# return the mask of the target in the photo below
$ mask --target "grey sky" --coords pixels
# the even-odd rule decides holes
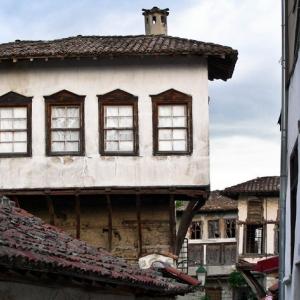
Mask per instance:
[[[148,1],[70,0],[0,0],[0,43],[19,39],[50,39],[81,34],[92,35],[115,35],[144,34],[144,28],[141,8],[150,8],[155,5],[163,8],[170,7],[170,12],[168,28],[171,35],[218,43],[231,46],[239,51],[239,58],[233,78],[227,82],[215,81],[209,83],[211,132],[211,178],[212,188],[220,188],[259,176],[279,174],[279,129],[277,123],[280,110],[280,1],[266,0],[224,0]]]

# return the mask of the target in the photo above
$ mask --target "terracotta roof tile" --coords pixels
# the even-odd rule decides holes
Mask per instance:
[[[238,207],[237,206],[237,201],[225,196],[221,195],[219,191],[212,191],[210,194],[209,198],[205,203],[199,210],[199,212],[207,212],[226,211],[237,211]],[[182,205],[176,210],[180,211],[184,210],[186,207],[186,205]]]
[[[231,78],[237,60],[238,52],[230,47],[199,41],[176,37],[160,35],[139,35],[135,36],[79,36],[47,41],[18,41],[0,44],[0,60],[15,59],[44,58],[55,58],[62,57],[66,58],[89,57],[126,56],[137,56],[188,55],[203,56],[208,57],[208,64],[209,80],[220,79],[226,80]]]
[[[278,194],[279,196],[280,177],[278,176],[269,176],[265,177],[259,177],[239,184],[226,188],[225,189],[222,193],[222,194],[230,196],[235,196],[241,194]]]
[[[176,282],[158,275],[154,270],[141,270],[136,266],[127,264],[123,259],[112,256],[109,252],[89,245],[81,240],[74,239],[56,227],[46,224],[40,219],[31,215],[22,209],[4,205],[0,205],[0,266],[4,266],[11,269],[28,270],[45,273],[62,275],[87,280],[92,280],[101,284],[102,282],[148,291],[171,295],[189,291],[191,287]]]

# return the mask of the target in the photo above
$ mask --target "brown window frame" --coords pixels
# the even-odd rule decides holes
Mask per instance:
[[[23,157],[31,157],[32,155],[32,97],[28,97],[11,91],[1,96],[0,97],[0,107],[2,108],[7,107],[5,108],[12,107],[10,108],[17,107],[25,107],[27,110],[27,131],[26,129],[27,135],[27,151],[25,152],[15,153],[11,152],[5,153],[0,153],[0,158]],[[2,130],[5,131],[10,131],[8,130]],[[13,131],[17,131],[19,130],[15,130]],[[21,130],[24,131],[26,130]]]
[[[236,238],[236,219],[234,218],[225,218],[224,221],[224,237],[227,238]],[[233,229],[234,231],[234,235],[233,237],[229,237],[227,233],[227,226],[228,224],[230,228],[228,229],[232,232]],[[232,224],[233,222],[234,224],[234,225]]]
[[[102,95],[97,95],[98,99],[99,113],[99,151],[101,156],[139,156],[139,135],[138,112],[138,97],[120,89],[117,89]],[[129,128],[115,128],[118,130],[133,130],[133,151],[105,151],[105,136],[104,131],[106,130],[104,124],[105,120],[104,111],[104,106],[123,106],[122,105],[133,106],[133,127]]]
[[[193,240],[202,239],[203,237],[203,222],[201,221],[192,221],[190,228],[190,239]],[[198,239],[198,234],[200,234],[200,236]],[[195,226],[199,226],[199,230],[197,227]]]
[[[220,219],[210,219],[212,220],[208,220],[207,223],[207,227],[208,239],[216,239],[221,238],[220,225]],[[211,234],[210,227],[210,223],[212,223],[213,222],[218,223],[218,235],[220,236],[216,237],[211,237],[210,232]]]
[[[156,95],[150,95],[152,102],[152,112],[153,134],[153,155],[157,156],[164,155],[191,155],[193,151],[193,133],[192,110],[192,97],[189,95],[181,92],[174,89],[170,89],[168,90]],[[158,105],[186,105],[187,111],[187,151],[159,151],[158,148],[158,129],[159,131],[158,122]],[[178,127],[171,127],[170,129],[175,129]],[[168,130],[170,127],[164,127]],[[180,127],[181,130],[184,127]]]
[[[261,223],[247,223],[244,227],[244,247],[243,251],[245,255],[260,256],[266,255],[265,254],[266,249],[265,240],[266,232],[266,228],[265,224]],[[262,230],[262,234],[260,242],[261,246],[261,253],[258,253],[258,251],[252,251],[248,249],[255,247],[255,236],[249,237],[249,231],[251,227],[255,228],[254,233],[255,234],[255,230],[258,228],[261,228]],[[250,239],[252,239],[252,245],[249,245]]]
[[[85,139],[84,104],[85,96],[79,95],[66,90],[63,90],[48,96],[44,96],[45,100],[45,106],[46,138],[46,156],[84,156],[85,152]],[[55,106],[74,106],[79,107],[80,125],[79,132],[80,140],[79,147],[79,151],[71,151],[65,152],[67,151],[53,152],[51,149],[51,134],[52,130],[51,125],[51,119],[52,107]],[[63,131],[65,129],[59,129]]]

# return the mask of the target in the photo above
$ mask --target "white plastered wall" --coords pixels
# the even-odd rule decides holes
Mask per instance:
[[[33,96],[32,109],[32,158],[0,158],[0,189],[42,188],[113,186],[158,186],[209,185],[208,123],[208,83],[206,61],[199,62],[163,64],[143,64],[141,60],[140,64],[104,64],[97,62],[86,64],[82,62],[74,63],[70,66],[67,61],[54,65],[50,61],[42,66],[18,63],[11,65],[1,64],[0,69],[0,95],[13,91],[26,96]],[[152,156],[152,108],[150,95],[160,93],[174,87],[180,91],[191,95],[193,99],[193,152],[191,156]],[[118,88],[124,90],[138,97],[139,126],[139,144],[140,152],[138,157],[104,157],[99,155],[98,132],[98,100],[96,95],[107,93]],[[49,95],[64,89],[80,95],[86,95],[85,104],[85,143],[86,155],[82,157],[45,157],[45,102],[43,96]]]
[[[298,160],[300,156],[299,151],[300,147],[298,123],[300,119],[300,105],[299,101],[300,97],[300,62],[298,57],[293,76],[291,78],[289,87],[288,118],[288,151],[287,155],[288,171],[287,193],[286,200],[286,225],[285,258],[285,272],[286,292],[286,299],[299,299],[300,297],[299,285],[300,275],[300,187],[300,176],[298,176],[297,203],[295,237],[294,260],[293,272],[291,272],[291,226],[290,219],[291,221],[290,204],[290,168],[289,163],[292,152],[298,138]],[[299,58],[300,53],[298,53]],[[287,280],[289,278],[292,280]],[[299,166],[300,162],[298,162]]]

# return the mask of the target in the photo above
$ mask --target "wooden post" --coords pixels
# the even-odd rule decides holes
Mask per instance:
[[[49,222],[51,225],[55,225],[54,216],[54,208],[53,199],[49,196],[51,195],[48,195],[46,196],[47,200],[49,215]]]
[[[175,202],[174,195],[172,194],[170,194],[169,205],[169,220],[170,238],[170,251],[171,253],[175,253],[176,232],[176,228],[175,211]]]
[[[76,221],[76,238],[79,239],[80,239],[80,230],[81,226],[80,213],[80,198],[79,194],[76,194],[75,197],[75,205]]]
[[[141,203],[140,194],[137,194],[136,197],[136,204],[137,220],[138,238],[138,257],[140,257],[141,256],[143,251],[142,246],[142,233],[141,216]]]
[[[106,197],[107,202],[108,216],[108,251],[112,251],[112,208],[110,195],[107,194]]]

